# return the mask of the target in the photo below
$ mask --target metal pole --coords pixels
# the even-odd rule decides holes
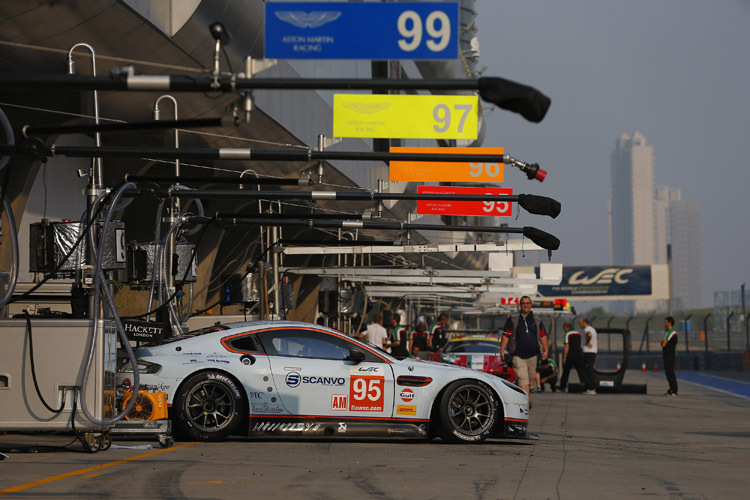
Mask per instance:
[[[688,314],[684,319],[685,332],[685,336],[686,352],[689,352],[688,333],[688,322],[692,316],[692,314]]]
[[[667,254],[668,276],[668,314],[673,317],[673,298],[672,275],[672,249],[671,244],[667,244]]]
[[[745,323],[746,337],[746,350],[750,350],[750,333],[748,329],[747,316],[746,308],[745,287],[744,282],[741,287],[742,315]]]
[[[731,351],[730,332],[730,321],[733,316],[734,316],[735,312],[731,311],[729,315],[728,314],[726,322],[727,340],[727,351]]]
[[[324,174],[325,162],[326,161],[322,159],[318,161],[317,174],[317,183],[320,184],[323,182]],[[321,134],[318,137],[318,151],[322,152],[325,148],[325,136]]]
[[[279,274],[279,254],[274,247],[272,255],[273,284],[274,288],[274,320],[278,320],[281,319],[280,314],[281,309],[280,298],[280,286],[281,286]],[[279,226],[272,226],[271,231],[271,238],[274,243],[278,242],[279,236]]]
[[[704,317],[703,321],[704,331],[704,345],[705,351],[707,354],[709,349],[708,344],[708,331],[707,322],[709,318],[709,317],[713,314],[709,313]]]
[[[167,268],[167,284],[170,294],[174,293],[175,287],[174,264],[174,257],[176,253],[176,233],[172,232],[167,243],[167,256],[166,260]],[[160,118],[159,102],[164,99],[170,100],[174,106],[174,117],[176,122],[179,118],[178,113],[178,104],[175,98],[170,95],[162,95],[155,101],[153,112],[153,118],[158,121]],[[180,200],[175,198],[168,209],[169,213],[165,220],[169,228],[176,221],[180,211]],[[180,178],[180,161],[177,157],[175,160],[175,169],[174,173],[176,178]],[[179,131],[176,127],[174,130],[174,141],[175,149],[179,149]]]
[[[92,162],[89,172],[89,181],[86,189],[87,203],[87,212],[88,220],[92,222],[93,212],[93,206],[101,191],[102,187],[102,162],[101,157],[92,158]],[[77,48],[82,47],[87,49],[91,52],[92,64],[92,75],[96,79],[96,55],[93,46],[86,43],[81,42],[75,44],[69,49],[68,53],[67,70],[69,77],[75,77],[77,71],[75,62],[73,58],[73,53]],[[96,240],[98,237],[98,224],[92,223],[92,228],[89,233],[89,237],[93,234],[93,239],[89,238],[87,255],[87,262],[94,263],[94,248]],[[93,93],[95,125],[100,123],[98,93],[95,89]],[[95,132],[95,143],[97,148],[101,148],[101,133]],[[92,294],[88,300],[88,311],[93,311],[94,307],[94,295]],[[99,308],[100,314],[104,314],[104,308]]]
[[[646,353],[650,352],[649,341],[650,341],[649,336],[649,324],[651,320],[652,320],[654,316],[652,315],[647,318],[640,347],[639,348],[639,353],[642,352],[642,348],[645,340],[646,348]]]

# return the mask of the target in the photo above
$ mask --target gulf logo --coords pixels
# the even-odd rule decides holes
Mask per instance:
[[[409,402],[413,400],[415,395],[411,389],[405,389],[400,392],[400,396],[403,401],[405,402]]]

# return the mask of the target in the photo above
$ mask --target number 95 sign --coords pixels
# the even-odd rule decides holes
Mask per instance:
[[[336,2],[267,2],[265,20],[265,58],[305,59],[422,59],[456,59],[458,55],[458,3],[430,2],[356,2],[352,3]]]

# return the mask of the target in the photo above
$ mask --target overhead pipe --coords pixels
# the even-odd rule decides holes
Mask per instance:
[[[461,194],[391,193],[364,191],[255,191],[233,190],[199,190],[179,191],[169,190],[168,196],[181,198],[224,199],[256,199],[326,201],[379,201],[384,200],[445,201],[483,201],[506,202],[518,202],[520,206],[530,213],[538,215],[545,215],[555,218],[559,215],[561,208],[561,203],[551,198],[535,195],[523,194],[519,195]]]
[[[25,137],[41,135],[62,134],[125,132],[182,128],[226,127],[236,125],[232,116],[226,115],[221,117],[165,120],[156,119],[147,121],[139,121],[116,123],[104,123],[72,125],[62,125],[40,126],[25,125],[22,130]],[[159,110],[155,107],[153,115],[158,116]]]
[[[0,74],[0,90],[46,90],[50,89],[76,91],[92,90],[123,91],[213,92],[232,92],[261,89],[272,90],[421,90],[455,90],[476,91],[482,99],[508,111],[520,114],[529,121],[537,123],[543,120],[551,102],[549,98],[534,88],[498,77],[482,77],[475,79],[415,80],[367,79],[328,79],[238,78],[234,75],[191,76],[179,75],[135,75],[131,70],[115,69],[110,72],[110,76],[77,76],[73,78],[62,78],[56,75],[34,74]]]
[[[270,177],[254,178],[250,180],[246,178],[227,176],[220,177],[200,176],[192,177],[170,176],[144,175],[136,175],[126,174],[125,180],[132,182],[153,182],[176,183],[186,184],[195,183],[229,184],[232,185],[265,185],[288,186],[304,186],[313,185],[310,175],[304,175],[297,178],[276,178]]]
[[[495,227],[489,226],[485,227],[450,225],[420,224],[384,221],[357,221],[335,220],[320,220],[300,218],[283,220],[265,218],[260,216],[253,218],[249,217],[237,218],[215,218],[217,221],[234,225],[254,225],[296,227],[320,228],[357,229],[393,230],[444,231],[468,232],[509,233],[522,234],[541,247],[550,251],[559,249],[560,241],[552,235],[536,228],[528,226],[520,227]]]

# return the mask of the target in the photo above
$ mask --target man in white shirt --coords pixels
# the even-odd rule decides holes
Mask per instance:
[[[598,349],[597,340],[597,332],[595,328],[589,324],[589,320],[585,317],[581,317],[579,320],[579,326],[583,331],[583,335],[584,343],[583,347],[584,365],[588,378],[593,385],[594,389],[598,388],[599,384],[595,371],[595,362]]]
[[[382,314],[378,313],[373,318],[373,322],[369,324],[366,330],[359,334],[359,338],[368,342],[380,348],[385,349],[388,335],[387,330],[382,325]]]

